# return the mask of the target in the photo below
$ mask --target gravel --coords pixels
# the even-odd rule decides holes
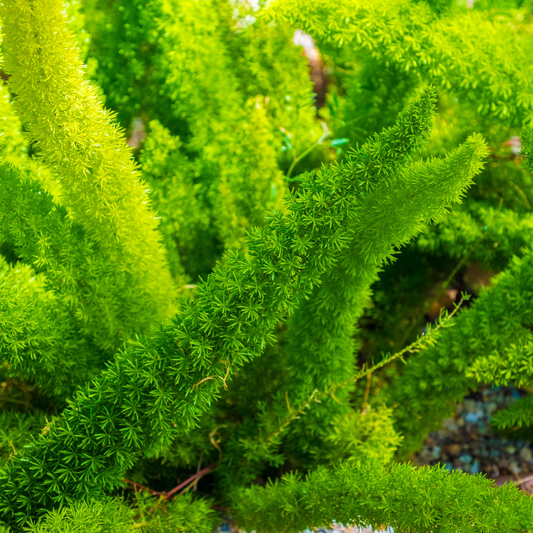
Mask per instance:
[[[533,443],[524,441],[516,440],[496,434],[491,427],[491,421],[495,412],[517,401],[525,393],[511,387],[501,387],[491,388],[487,387],[473,393],[456,407],[454,416],[445,420],[440,430],[430,434],[422,449],[412,460],[415,466],[442,464],[449,470],[459,470],[471,474],[481,473],[494,480],[498,486],[508,482],[519,483],[522,490],[533,496]]]

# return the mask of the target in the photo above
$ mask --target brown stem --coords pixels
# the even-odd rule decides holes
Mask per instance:
[[[198,472],[186,480],[170,491],[168,492],[159,493],[161,497],[158,503],[148,511],[152,513],[157,506],[170,498],[175,494],[186,487],[192,482],[199,479],[199,478],[213,470],[217,463],[213,463]]]
[[[145,486],[127,479],[123,479],[126,483],[131,484],[137,491],[137,488],[144,490],[155,496],[160,496],[160,502],[149,510],[149,514],[161,503],[167,500],[192,482],[199,480],[199,478],[213,470],[217,463],[213,463],[198,472],[168,492],[164,492],[156,491]]]
[[[213,470],[217,463],[213,463],[198,472],[167,493],[163,493],[164,495],[164,499],[166,500],[173,496],[177,492],[186,486],[193,481],[199,478]]]
[[[142,490],[144,490],[150,493],[158,496],[164,494],[163,492],[154,491],[154,490],[149,488],[145,486],[124,478],[123,481],[134,486],[135,490],[138,488]]]

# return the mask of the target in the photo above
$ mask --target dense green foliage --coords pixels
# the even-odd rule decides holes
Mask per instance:
[[[489,480],[477,477],[465,477],[457,472],[451,474],[439,467],[415,470],[409,465],[393,465],[387,469],[381,462],[367,460],[355,469],[348,463],[343,463],[333,469],[318,468],[302,480],[299,474],[288,474],[280,481],[264,488],[254,487],[247,489],[240,494],[238,512],[242,522],[250,529],[272,533],[280,531],[297,532],[315,524],[350,523],[369,525],[376,529],[386,524],[399,531],[436,532],[471,532],[496,530],[514,532],[528,531],[531,527],[531,504],[508,485],[496,496]],[[458,492],[465,498],[457,499]]]
[[[497,487],[482,476],[404,464],[468,393],[482,384],[520,386],[523,398],[494,417],[495,427],[533,439],[533,128],[533,6],[528,0],[479,0],[467,6],[455,0],[242,1],[221,0],[0,0],[2,55],[0,173],[0,531],[44,533],[206,532],[220,523],[222,511],[250,532],[300,531],[336,523],[394,527],[396,532],[533,532],[533,500],[512,486]],[[437,302],[446,290],[466,293],[447,309]],[[470,281],[473,269],[491,281]]]

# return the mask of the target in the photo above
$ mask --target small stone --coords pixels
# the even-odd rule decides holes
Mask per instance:
[[[469,439],[477,438],[477,424],[474,424],[467,421],[465,429],[462,432],[464,436],[465,437]],[[464,434],[466,431],[466,435]]]
[[[500,469],[506,469],[510,467],[510,461],[507,459],[501,459],[498,461],[498,465]]]
[[[531,462],[532,458],[532,452],[530,448],[526,447],[522,448],[519,455],[521,459],[527,462]]]
[[[492,449],[490,452],[490,457],[495,457],[500,455],[500,451],[496,449]]]
[[[432,452],[427,449],[423,449],[421,453],[420,454],[421,459],[426,462],[430,460],[432,457]]]
[[[517,474],[521,472],[522,471],[522,467],[515,461],[511,461],[510,466],[510,470],[515,474]]]
[[[460,455],[461,451],[461,446],[458,444],[452,444],[446,447],[446,451],[449,455],[456,456]]]
[[[462,463],[468,463],[472,462],[472,456],[469,454],[464,454],[459,457],[459,458]]]
[[[451,463],[445,463],[443,466],[444,468],[450,472],[453,470],[453,467]]]
[[[513,446],[508,446],[505,448],[505,452],[510,455],[512,455],[516,452],[516,448]]]
[[[494,413],[497,409],[497,407],[496,403],[492,402],[489,402],[486,406],[485,408],[488,414],[490,415]]]
[[[465,423],[465,419],[462,417],[461,417],[456,420],[457,427],[461,428],[464,427]]]
[[[531,479],[521,484],[520,488],[527,494],[531,496],[533,496],[533,479]]]
[[[464,405],[466,409],[469,413],[476,413],[478,408],[477,405],[476,401],[468,399],[464,401]]]
[[[472,474],[478,474],[480,470],[479,460],[475,460],[472,465],[470,472]]]
[[[431,454],[433,459],[438,459],[436,458],[440,457],[441,451],[441,447],[439,446],[435,446]]]
[[[465,417],[466,422],[472,423],[474,424],[478,422],[478,417],[477,413],[473,413],[469,412]],[[459,422],[458,420],[458,424],[459,426]]]
[[[479,434],[484,435],[487,433],[487,427],[485,423],[483,422],[479,422],[478,426],[478,430]]]
[[[450,433],[453,432],[454,432],[457,430],[457,426],[453,418],[448,418],[443,421],[443,428],[447,429]]]

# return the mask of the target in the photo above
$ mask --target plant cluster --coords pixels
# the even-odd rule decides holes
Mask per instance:
[[[495,428],[533,438],[533,4],[527,0],[479,0],[464,5],[458,0],[273,0],[1,0],[0,253],[0,533],[210,532],[225,513],[245,531],[290,532],[336,524],[394,528],[397,533],[492,533],[533,531],[533,500],[513,486],[496,487],[490,479],[435,467],[414,468],[408,460],[462,399],[481,384],[521,387],[524,398],[494,416]],[[447,306],[440,303],[446,291],[453,296]]]

